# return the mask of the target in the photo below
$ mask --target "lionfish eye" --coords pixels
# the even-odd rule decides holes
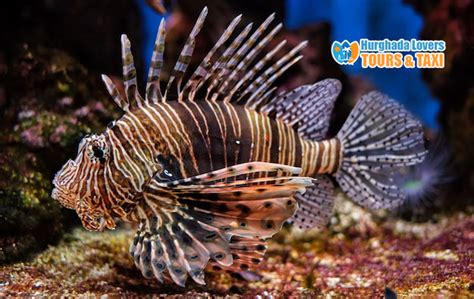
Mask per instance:
[[[93,146],[93,151],[94,157],[98,158],[101,159],[99,158],[104,158],[104,151],[100,148],[96,146]]]
[[[99,159],[100,163],[102,163],[102,165],[105,161],[105,153],[103,149],[97,146],[93,146],[92,148],[93,154],[94,157],[98,159]]]

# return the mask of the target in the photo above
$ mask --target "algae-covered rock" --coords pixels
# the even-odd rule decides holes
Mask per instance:
[[[72,156],[81,137],[85,134],[103,129],[104,124],[112,119],[112,106],[103,91],[102,84],[82,66],[70,56],[62,51],[39,47],[34,47],[24,44],[16,50],[16,54],[3,61],[1,67],[3,79],[0,84],[1,95],[0,159],[0,263],[10,262],[25,256],[32,251],[42,248],[58,239],[72,217],[64,217],[64,210],[50,198],[51,181],[55,173],[69,156]]]
[[[440,69],[429,69],[423,71],[423,76],[431,91],[442,102],[439,117],[442,129],[446,135],[448,143],[451,145],[454,158],[453,167],[456,171],[453,184],[448,197],[446,208],[456,207],[462,211],[465,206],[474,204],[474,144],[473,140],[474,132],[474,70],[474,1],[457,1],[453,0],[435,1],[407,0],[423,17],[424,24],[419,37],[426,40],[442,40],[446,41],[445,62],[445,67]]]
[[[135,1],[121,0],[107,0],[98,2],[91,0],[39,0],[35,1],[7,1],[0,11],[0,42],[2,46],[0,50],[0,264],[13,261],[26,256],[35,249],[40,249],[57,240],[67,226],[76,219],[72,212],[69,214],[50,198],[52,178],[68,158],[74,156],[79,141],[83,135],[102,130],[109,121],[118,116],[112,112],[113,106],[100,79],[100,72],[118,75],[121,70],[120,34],[127,33],[135,43],[136,64],[139,68],[142,62],[140,58],[141,22],[138,5]]]
[[[59,206],[50,200],[48,192],[50,186],[49,179],[37,170],[38,161],[34,154],[30,153],[23,148],[8,146],[3,148],[0,154],[0,176],[7,179],[0,181],[0,263],[9,262],[29,252],[33,249],[56,240],[62,230],[62,217]]]

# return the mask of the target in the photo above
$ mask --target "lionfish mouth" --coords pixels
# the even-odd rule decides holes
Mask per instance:
[[[71,209],[75,209],[76,203],[76,196],[69,191],[65,184],[65,179],[69,179],[76,169],[76,164],[73,160],[69,160],[57,173],[54,178],[53,181],[54,188],[53,189],[51,195],[52,198],[58,201],[67,208]]]
[[[75,209],[75,204],[76,202],[75,197],[63,188],[59,186],[56,185],[53,189],[51,193],[51,197],[55,200],[59,201],[63,206],[69,209]]]

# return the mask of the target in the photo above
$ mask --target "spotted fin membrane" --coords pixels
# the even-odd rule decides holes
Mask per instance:
[[[165,270],[176,284],[184,286],[188,275],[197,283],[204,284],[204,270],[210,261],[212,269],[235,272],[248,271],[260,262],[266,249],[265,240],[279,231],[286,220],[294,214],[298,204],[294,197],[296,192],[304,192],[306,187],[312,185],[313,179],[295,176],[300,172],[300,168],[261,162],[252,162],[238,165],[189,178],[168,182],[153,181],[144,192],[143,204],[138,207],[138,212],[142,220],[136,236],[130,248],[130,252],[145,277],[155,277],[162,282]],[[258,178],[249,180],[240,178],[249,174],[261,174]]]
[[[267,249],[267,245],[265,240],[254,240],[238,237],[232,237],[229,244],[230,251],[234,262],[229,266],[224,266],[213,261],[210,262],[211,269],[216,272],[225,272],[231,274],[238,274],[239,276],[248,280],[254,280],[258,275],[251,270],[261,263]]]

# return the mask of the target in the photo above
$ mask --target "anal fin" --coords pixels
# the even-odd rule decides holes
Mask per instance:
[[[296,194],[295,197],[298,200],[299,208],[289,222],[301,229],[307,229],[316,228],[321,229],[326,226],[333,212],[335,195],[334,186],[330,178],[324,175],[320,175],[315,177],[316,180],[313,186],[308,187],[306,192],[303,194]]]

